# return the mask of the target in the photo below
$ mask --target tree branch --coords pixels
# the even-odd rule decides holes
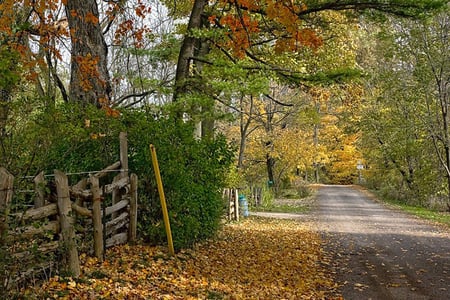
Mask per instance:
[[[156,92],[156,88],[152,90],[147,91],[140,93],[136,93],[130,94],[123,96],[116,100],[111,103],[113,107],[116,107],[120,105],[128,99],[136,97],[140,97],[143,98],[147,96]],[[136,104],[138,102],[133,102],[133,104]],[[140,102],[142,100],[141,98]]]

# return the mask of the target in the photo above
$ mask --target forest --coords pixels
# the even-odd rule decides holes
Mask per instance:
[[[301,196],[311,183],[363,185],[385,197],[408,204],[450,212],[450,122],[449,107],[450,51],[448,35],[450,25],[448,1],[442,0],[340,0],[215,0],[110,0],[0,0],[0,165],[15,176],[14,212],[30,205],[32,196],[24,192],[29,180],[41,172],[52,174],[57,170],[76,175],[68,177],[71,184],[78,181],[77,173],[99,171],[119,159],[119,132],[128,132],[129,169],[139,177],[138,235],[145,241],[157,244],[166,240],[149,148],[150,143],[157,147],[173,230],[179,232],[174,242],[177,249],[189,247],[214,235],[218,230],[223,213],[222,188],[238,188],[245,191],[255,186],[275,195],[286,189],[293,189]]]

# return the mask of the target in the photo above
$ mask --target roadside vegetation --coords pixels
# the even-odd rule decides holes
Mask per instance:
[[[402,210],[411,214],[419,217],[433,222],[437,224],[446,225],[450,230],[450,212],[441,211],[437,211],[436,209],[432,209],[424,207],[418,206],[409,205],[397,200],[385,198],[382,200],[389,205]]]
[[[382,203],[393,208],[401,210],[410,214],[432,222],[439,225],[443,225],[450,228],[450,213],[446,211],[441,205],[440,208],[432,207],[426,207],[418,205],[414,205],[406,204],[402,201],[398,199],[392,198],[385,195],[379,191],[375,190],[370,190],[362,186],[355,185],[353,186],[365,194],[370,198],[374,200]]]
[[[306,214],[313,208],[314,204],[315,189],[313,185],[307,185],[303,183],[299,185],[297,180],[297,184],[294,183],[290,188],[284,188],[277,192],[269,188],[263,188],[262,201],[260,205],[255,205],[255,203],[251,203],[250,208],[251,211],[260,212],[272,212]]]
[[[353,184],[363,182],[369,188],[379,190],[404,204],[450,210],[450,160],[450,137],[447,110],[450,105],[447,93],[450,55],[448,50],[449,6],[446,0],[321,1],[187,0],[132,0],[110,1],[86,0],[56,1],[0,0],[0,166],[16,177],[14,187],[0,192],[0,196],[15,191],[10,203],[0,203],[0,254],[9,253],[13,247],[7,241],[10,206],[19,211],[33,206],[34,195],[24,182],[42,172],[51,176],[55,169],[74,174],[69,180],[77,182],[77,173],[98,171],[118,160],[118,134],[126,131],[128,136],[129,169],[139,177],[138,237],[150,247],[166,241],[160,202],[150,158],[149,145],[153,143],[157,149],[176,250],[181,252],[220,234],[227,203],[221,198],[224,187],[245,191],[255,186],[263,189],[262,203],[250,209],[297,213],[309,212],[314,194],[311,183]],[[283,298],[326,296],[314,294],[320,283],[314,279],[313,284],[297,288],[299,295],[290,282],[288,291],[274,283]],[[0,292],[8,274],[2,266],[9,262],[0,255]],[[219,290],[219,297],[243,297],[244,293]],[[214,298],[215,289],[192,292]],[[280,298],[266,291],[253,296],[264,298]],[[69,279],[66,288],[83,283]],[[104,275],[97,273],[90,285]],[[179,267],[173,264],[168,273]],[[44,187],[50,194],[52,185]]]

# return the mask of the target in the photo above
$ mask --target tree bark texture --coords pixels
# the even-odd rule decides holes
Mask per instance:
[[[201,28],[202,22],[202,14],[204,9],[208,2],[207,0],[195,0],[188,24],[187,33],[182,43],[178,60],[177,65],[175,81],[175,89],[173,97],[173,101],[176,102],[182,94],[187,91],[186,87],[186,81],[190,74],[190,66],[191,60],[194,56],[195,50],[195,46],[197,42],[197,38],[193,37],[190,33],[193,29]]]
[[[110,78],[107,67],[107,47],[99,22],[99,12],[96,0],[68,0],[65,8],[70,30],[70,35],[72,44],[71,57],[71,74],[69,90],[69,97],[71,101],[96,104],[99,107],[107,105],[110,99],[111,87]]]

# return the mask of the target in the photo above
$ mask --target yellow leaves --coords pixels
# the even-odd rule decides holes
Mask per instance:
[[[335,295],[336,284],[332,281],[331,274],[320,262],[326,259],[320,246],[321,242],[318,234],[312,231],[309,225],[292,221],[249,218],[240,223],[226,225],[217,238],[197,246],[192,250],[183,250],[174,258],[169,256],[166,248],[140,245],[132,246],[126,245],[114,248],[107,252],[107,260],[102,263],[85,255],[80,256],[82,263],[82,277],[77,280],[54,277],[44,284],[40,291],[46,291],[47,295],[58,295],[72,299],[325,299]]]

